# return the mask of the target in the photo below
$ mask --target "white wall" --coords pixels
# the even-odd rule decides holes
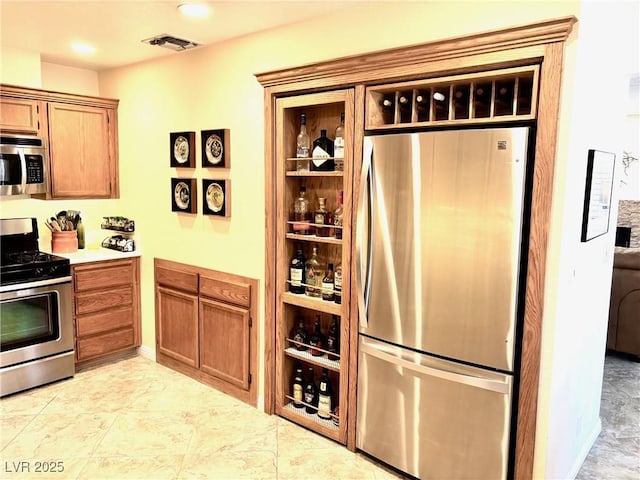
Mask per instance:
[[[628,140],[625,136],[628,73],[638,70],[638,4],[629,2],[582,2],[577,29],[568,46],[568,60],[564,70],[562,103],[552,221],[543,331],[543,354],[536,448],[536,468],[539,478],[552,479],[574,478],[600,428],[599,411],[609,303],[618,197],[620,193],[615,188],[608,234],[584,243],[580,241],[587,158],[588,149],[597,149],[617,154],[616,179],[621,178],[620,156]]]
[[[142,283],[143,345],[155,348],[153,278],[153,257],[160,257],[258,278],[261,282],[259,326],[264,327],[264,141],[263,92],[253,74],[342,56],[441,39],[569,15],[580,16],[577,32],[567,44],[555,190],[548,268],[542,368],[535,463],[535,478],[559,478],[570,473],[591,440],[588,436],[597,423],[608,298],[612,234],[581,245],[579,237],[587,148],[621,151],[614,133],[618,113],[601,102],[594,106],[592,89],[608,85],[617,92],[618,80],[608,83],[614,57],[598,47],[603,31],[597,21],[602,12],[612,36],[604,41],[604,47],[616,43],[630,17],[619,8],[598,12],[598,4],[586,5],[580,13],[578,1],[454,2],[370,2],[336,14],[209,47],[178,53],[163,59],[100,73],[99,95],[120,99],[119,118],[121,199],[116,201],[44,202],[22,199],[2,203],[2,216],[33,215],[43,218],[64,207],[84,210],[88,229],[97,229],[102,215],[124,215],[135,219],[143,242]],[[199,167],[191,170],[169,168],[169,132],[228,127],[231,131],[231,170],[221,171]],[[230,220],[170,212],[170,177],[231,178],[233,207]],[[262,373],[263,333],[261,329],[260,368]],[[473,14],[460,15],[473,7]],[[601,61],[606,68],[596,68]]]

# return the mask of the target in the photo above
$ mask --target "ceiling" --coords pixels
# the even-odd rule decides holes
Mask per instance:
[[[167,34],[203,45],[208,45],[256,32],[298,22],[354,5],[357,0],[333,1],[311,0],[280,1],[264,0],[207,1],[213,11],[208,17],[201,19],[186,18],[176,8],[188,0],[86,0],[64,1],[0,0],[0,42],[1,46],[39,53],[43,62],[99,71],[105,69],[131,64],[163,56],[181,54],[167,48],[150,45],[141,41],[162,34]],[[92,55],[75,53],[71,48],[73,42],[91,43],[97,51]]]

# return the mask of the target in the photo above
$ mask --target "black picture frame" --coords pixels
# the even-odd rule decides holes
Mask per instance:
[[[171,178],[171,201],[172,211],[184,213],[197,213],[197,188],[196,179],[192,178]]]
[[[229,218],[231,213],[230,180],[226,179],[202,179],[202,200],[203,214]]]
[[[186,132],[174,132],[170,133],[170,143],[169,147],[170,163],[170,167],[183,168],[195,168],[195,150],[196,146],[195,141],[195,131],[188,131]]]
[[[201,145],[202,167],[211,168],[230,168],[230,129],[211,129],[211,130],[201,130]]]
[[[588,155],[583,212],[581,238],[581,242],[587,242],[608,232],[609,228],[611,205],[611,199],[613,191],[613,181],[615,169],[615,160],[616,156],[614,153],[590,149]]]

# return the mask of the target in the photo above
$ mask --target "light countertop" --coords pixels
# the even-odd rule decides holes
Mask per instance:
[[[77,252],[69,253],[53,253],[56,255],[69,259],[71,264],[76,264],[99,261],[112,260],[133,257],[137,257],[141,256],[141,251],[127,252],[121,252],[114,250],[100,247],[100,248],[79,249]],[[51,253],[49,248],[46,252]]]

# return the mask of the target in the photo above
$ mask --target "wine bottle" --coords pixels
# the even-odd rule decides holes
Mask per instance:
[[[323,128],[320,132],[320,137],[314,140],[312,152],[312,158],[313,156],[311,167],[313,171],[334,171],[335,163],[333,158],[334,152],[334,141],[327,137],[327,131]]]
[[[302,112],[300,119],[300,130],[296,140],[296,157],[304,159],[304,160],[296,160],[296,171],[309,171],[310,169],[309,151],[310,145],[310,139],[306,129],[306,115]]]
[[[415,98],[415,104],[417,116],[417,120],[420,122],[425,121],[429,121],[430,117],[430,108],[429,104],[430,94],[427,90],[426,93],[419,92]]]
[[[321,296],[323,300],[334,302],[334,275],[333,264],[329,262],[327,270],[322,280],[322,292]]]
[[[343,278],[342,265],[340,262],[335,266],[334,275],[334,301],[337,305],[342,303],[342,280]]]
[[[304,401],[307,405],[305,407],[305,412],[312,414],[317,411],[317,388],[314,381],[314,372],[313,367],[309,367],[308,370],[306,382],[304,387],[303,396]]]
[[[85,247],[85,230],[80,215],[78,215],[77,218],[77,223],[76,227],[78,243],[78,249],[84,249]]]
[[[325,340],[324,336],[321,331],[320,315],[317,315],[314,327],[314,330],[309,339],[310,350],[311,356],[323,356],[323,352],[320,350],[325,348]]]
[[[343,211],[344,210],[343,203],[343,191],[339,191],[337,197],[337,201],[338,205],[333,215],[334,235],[336,239],[342,239]]]
[[[292,387],[293,393],[292,391],[293,401],[293,406],[297,408],[303,408],[303,372],[302,368],[298,367],[296,371]]]
[[[305,290],[305,278],[304,274],[305,266],[305,260],[302,248],[298,248],[295,255],[292,259],[290,265],[290,281],[289,292],[297,294],[303,294]]]
[[[335,168],[336,171],[344,171],[344,120],[345,116],[344,112],[341,113],[340,124],[336,128],[334,138],[334,146]]]
[[[491,84],[477,84],[475,88],[474,97],[474,105],[473,118],[486,118],[490,116],[491,96],[491,91],[492,87]]]
[[[299,318],[298,323],[291,333],[291,339],[295,341],[294,345],[297,350],[302,351],[306,351],[308,348],[308,335],[305,323],[304,318]]]
[[[317,414],[320,418],[327,419],[331,419],[332,405],[332,387],[327,368],[323,368],[319,382],[318,393],[318,405]]]
[[[383,124],[393,124],[395,115],[394,107],[395,101],[393,95],[385,95],[382,99],[380,103],[381,110],[382,114]]]
[[[300,188],[299,195],[294,202],[294,217],[293,232],[298,234],[305,235],[311,234],[309,202],[306,196],[306,188],[303,184]]]
[[[319,208],[314,212],[315,234],[320,237],[329,237],[329,227],[321,226],[327,224],[327,217],[328,213],[325,206],[326,202],[326,198],[320,197],[318,198]]]
[[[411,94],[403,94],[398,97],[398,101],[400,118],[400,123],[407,123],[411,122],[412,117],[411,104]]]
[[[335,355],[329,355],[329,358],[335,357],[339,357],[340,351],[340,343],[339,339],[340,333],[338,322],[338,316],[333,314],[331,323],[327,332],[326,345],[326,350],[330,352]]]
[[[312,297],[321,297],[321,284],[323,272],[318,258],[317,250],[317,246],[313,246],[312,255],[305,264],[305,277],[306,281],[305,294]]]

